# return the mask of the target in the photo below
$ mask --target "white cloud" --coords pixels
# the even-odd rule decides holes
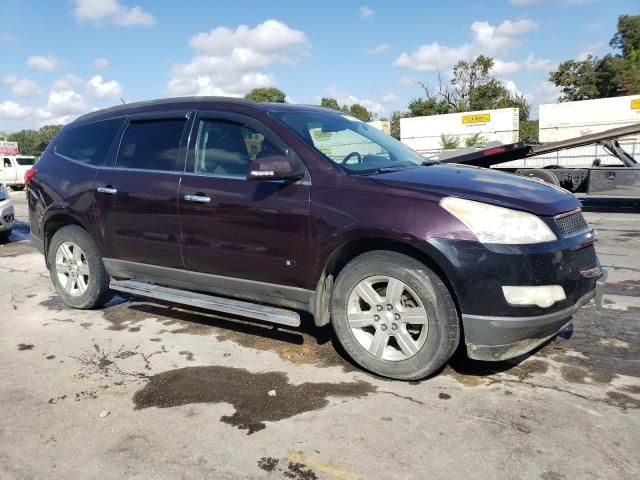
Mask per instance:
[[[123,89],[119,82],[114,80],[108,81],[104,81],[101,75],[95,75],[87,83],[87,93],[91,96],[101,98],[117,98],[122,96]]]
[[[525,62],[525,66],[527,70],[538,70],[544,72],[549,72],[558,68],[558,64],[550,59],[542,59],[536,58],[533,54],[529,54]]]
[[[399,96],[394,93],[388,93],[382,97],[381,102],[385,104],[388,103],[392,103],[399,100]]]
[[[173,65],[170,79],[167,84],[168,93],[175,95],[217,95],[240,96],[254,88],[272,86],[277,83],[274,76],[262,70],[274,64],[294,65],[307,53],[308,42],[304,32],[294,29],[279,21],[270,19],[252,28],[243,24],[234,30],[224,27],[218,27],[207,33],[199,33],[191,38],[189,44],[197,52],[189,63]]]
[[[381,54],[389,51],[391,47],[390,46],[389,44],[383,43],[369,49],[367,51],[368,54]]]
[[[15,120],[22,120],[28,118],[32,113],[32,108],[30,107],[21,105],[13,101],[7,100],[0,103],[0,118]]]
[[[119,0],[73,0],[74,6],[73,13],[79,21],[84,21],[96,24],[107,23],[125,27],[134,26],[141,26],[148,27],[154,25],[156,21],[155,17],[138,6],[131,7],[127,7],[120,5]]]
[[[43,71],[54,71],[60,66],[61,62],[58,58],[52,55],[45,56],[32,56],[28,57],[27,61],[27,65],[32,68]]]
[[[0,45],[13,43],[17,38],[17,36],[11,33],[4,32],[0,32]]]
[[[528,100],[537,104],[556,103],[561,93],[561,87],[556,87],[553,83],[546,81],[542,81],[537,83],[533,86],[529,95]]]
[[[496,26],[484,21],[474,21],[470,27],[472,40],[459,46],[448,46],[435,42],[421,46],[410,53],[403,52],[392,65],[420,71],[433,71],[450,69],[459,59],[470,59],[481,54],[487,55],[495,58],[511,51],[519,45],[515,37],[529,32],[536,29],[538,25],[532,20],[528,19],[515,20],[507,20]]]
[[[577,60],[581,61],[585,60],[590,56],[595,56],[601,48],[605,46],[605,42],[596,42],[585,46],[582,50],[577,56]]]
[[[108,67],[110,62],[107,58],[101,57],[100,58],[96,58],[93,63],[94,63],[94,66],[98,69],[104,69]]]
[[[492,73],[497,76],[511,75],[520,71],[522,66],[517,62],[503,61],[499,59],[494,59],[494,66],[492,69]]]
[[[2,84],[6,86],[11,88],[12,93],[17,96],[25,97],[28,96],[41,95],[43,92],[37,84],[37,83],[30,79],[26,78],[22,78],[18,79],[15,75],[9,75],[2,79]]]
[[[359,14],[361,18],[368,18],[372,17],[375,13],[372,9],[365,5],[359,8]]]

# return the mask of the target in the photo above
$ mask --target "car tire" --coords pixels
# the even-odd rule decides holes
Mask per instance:
[[[540,169],[533,169],[531,170],[523,170],[518,173],[518,175],[529,178],[534,178],[543,182],[556,186],[560,186],[560,182],[558,178],[552,171]]]
[[[113,292],[109,290],[109,276],[106,271],[101,256],[95,243],[87,231],[77,225],[70,225],[62,228],[56,232],[50,243],[48,251],[48,266],[51,278],[56,290],[68,306],[78,309],[90,309],[102,306],[112,298]]]
[[[447,287],[438,275],[422,263],[406,255],[388,251],[372,251],[360,255],[347,264],[338,275],[334,286],[331,304],[332,325],[340,344],[358,365],[380,376],[403,380],[416,380],[429,376],[444,366],[456,350],[460,336],[460,320],[455,304]]]
[[[2,244],[7,243],[12,232],[12,230],[10,230],[6,231],[0,232],[0,244]]]

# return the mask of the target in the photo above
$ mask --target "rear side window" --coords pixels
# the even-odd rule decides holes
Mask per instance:
[[[113,140],[115,135],[121,126],[124,120],[120,118],[102,121],[80,126],[65,132],[55,146],[55,152],[59,155],[81,162],[96,166],[100,166],[105,164],[105,157]]]
[[[180,143],[186,121],[185,119],[165,119],[159,120],[134,122],[130,123],[125,132],[121,142],[117,160],[116,167],[168,171],[175,171],[178,158]]]
[[[20,166],[30,166],[35,164],[35,157],[31,158],[25,157],[19,157],[15,159]]]
[[[8,158],[4,158],[4,162],[3,163],[5,168],[9,168],[12,167],[12,164],[10,159]]]

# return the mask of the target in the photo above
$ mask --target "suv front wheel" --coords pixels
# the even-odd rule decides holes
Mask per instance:
[[[334,286],[331,307],[333,327],[341,344],[356,363],[374,373],[394,379],[413,380],[423,378],[437,371],[447,362],[457,347],[459,339],[459,319],[455,305],[447,288],[437,274],[418,261],[406,255],[388,251],[372,251],[358,256],[345,266],[338,276]]]
[[[109,289],[109,276],[106,271],[97,247],[88,232],[76,225],[71,225],[62,228],[56,232],[50,243],[48,253],[48,266],[53,283],[57,291],[67,305],[79,309],[89,309],[101,306],[110,300],[112,293]]]

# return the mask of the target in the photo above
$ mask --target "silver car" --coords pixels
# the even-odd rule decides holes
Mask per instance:
[[[4,184],[0,183],[0,243],[3,243],[7,241],[14,226],[15,218],[14,207],[8,191]]]

